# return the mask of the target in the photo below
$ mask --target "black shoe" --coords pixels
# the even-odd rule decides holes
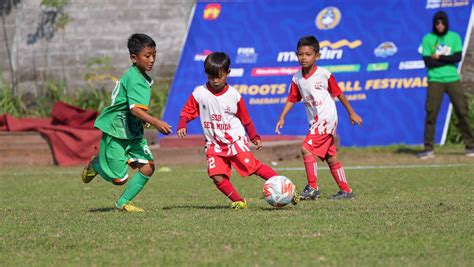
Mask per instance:
[[[355,198],[355,194],[353,192],[349,192],[339,191],[334,195],[330,198],[334,200],[347,199],[353,199]]]
[[[320,193],[319,189],[316,189],[310,186],[311,185],[306,185],[303,191],[300,195],[300,199],[303,200],[315,200],[319,198],[320,198]]]

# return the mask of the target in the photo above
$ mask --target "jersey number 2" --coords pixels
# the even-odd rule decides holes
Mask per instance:
[[[216,158],[212,157],[208,159],[208,168],[211,169],[215,168],[216,167],[215,163],[215,159]]]

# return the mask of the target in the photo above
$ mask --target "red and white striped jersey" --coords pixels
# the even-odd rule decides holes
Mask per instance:
[[[205,84],[196,88],[181,111],[178,129],[186,128],[186,123],[200,116],[201,124],[206,141],[206,154],[210,155],[233,156],[240,152],[249,151],[247,133],[251,140],[255,141],[260,139],[256,132],[254,125],[249,115],[243,99],[239,92],[234,88],[228,85],[220,92],[217,93],[213,92],[209,84]]]
[[[288,101],[293,102],[303,101],[304,102],[309,124],[310,124],[310,134],[330,134],[335,135],[338,120],[336,106],[334,98],[340,95],[342,92],[333,76],[328,70],[317,66],[314,70],[306,76],[304,77],[301,70],[294,74],[288,98]]]

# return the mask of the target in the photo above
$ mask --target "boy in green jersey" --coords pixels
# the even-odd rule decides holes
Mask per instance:
[[[84,169],[82,173],[82,179],[84,183],[88,183],[98,174],[108,181],[116,185],[124,185],[128,180],[128,165],[139,170],[130,180],[122,194],[115,204],[118,210],[130,212],[139,212],[144,210],[134,206],[130,202],[143,188],[153,173],[155,168],[152,154],[144,137],[144,124],[152,126],[162,133],[167,134],[171,133],[171,126],[167,123],[151,116],[147,112],[150,103],[153,80],[147,75],[146,71],[151,71],[156,57],[155,43],[152,38],[145,34],[135,33],[128,40],[128,47],[130,54],[130,58],[133,64],[117,82],[112,94],[112,103],[100,115],[96,120],[94,126],[103,132],[98,155],[94,156]]]
[[[461,85],[457,65],[461,61],[462,55],[462,42],[458,33],[449,30],[448,15],[443,11],[438,11],[433,18],[433,30],[424,36],[422,43],[423,54],[423,59],[428,70],[428,85],[426,102],[425,106],[426,110],[426,114],[424,136],[424,151],[418,154],[419,159],[435,158],[434,149],[435,130],[438,113],[445,93],[447,93],[451,101],[455,113],[459,121],[458,126],[460,129],[464,140],[466,151],[466,156],[474,157],[474,133],[469,123],[469,107],[467,97]]]

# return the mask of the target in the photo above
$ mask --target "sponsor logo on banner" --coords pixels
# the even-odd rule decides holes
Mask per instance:
[[[379,63],[369,63],[367,66],[367,70],[368,72],[377,71],[386,71],[388,69],[389,65],[389,63],[387,62],[381,62]]]
[[[228,77],[242,77],[244,73],[244,69],[242,68],[231,68],[231,71]]]
[[[402,70],[422,69],[425,68],[425,65],[423,60],[416,60],[412,61],[401,61],[399,64],[399,69]]]
[[[342,65],[330,65],[320,66],[324,68],[325,68],[331,72],[331,73],[346,72],[359,72],[360,70],[360,64],[344,64]]]
[[[325,8],[318,13],[315,20],[315,24],[318,29],[323,30],[329,30],[335,28],[339,23],[341,19],[341,13],[339,9],[335,7],[330,6]]]
[[[379,45],[374,51],[375,56],[385,58],[391,56],[392,56],[397,53],[398,49],[394,43],[392,42],[384,42],[380,44]]]
[[[215,20],[219,17],[221,10],[221,5],[218,3],[210,3],[206,5],[203,12],[203,18],[206,20]]]
[[[251,76],[287,76],[295,74],[295,73],[301,69],[301,67],[262,67],[260,68],[253,68],[251,72]]]
[[[345,39],[339,41],[332,43],[326,40],[320,42],[320,48],[321,60],[330,60],[341,59],[343,55],[344,50],[341,48],[346,47],[354,49],[362,45],[362,43],[359,39],[351,42]],[[297,57],[296,52],[292,51],[284,51],[278,53],[277,60],[279,62],[294,62],[299,61]]]
[[[468,0],[427,0],[426,5],[426,9],[446,8],[451,7],[457,7],[468,6],[470,1]]]
[[[201,53],[195,54],[194,59],[194,61],[205,61],[206,57],[210,54],[212,53],[212,51],[205,49],[207,50],[205,50]]]
[[[237,50],[236,63],[256,63],[258,55],[255,51],[255,48],[251,47],[239,47]]]

